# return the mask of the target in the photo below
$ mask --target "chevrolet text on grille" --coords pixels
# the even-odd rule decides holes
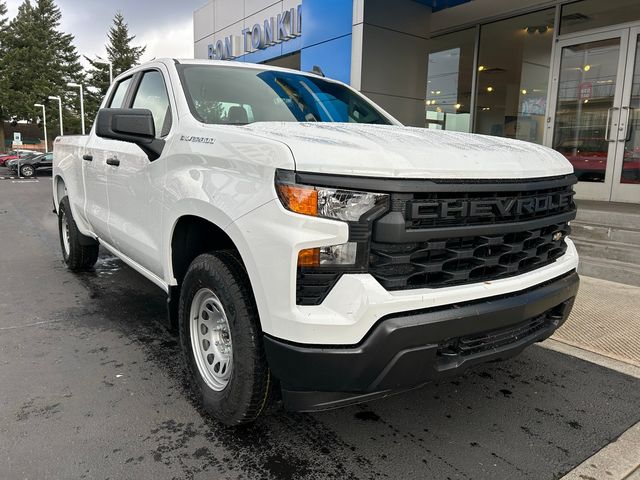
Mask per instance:
[[[470,216],[481,217],[508,217],[526,214],[539,213],[562,209],[569,206],[572,202],[573,192],[562,192],[544,195],[515,198],[468,200],[451,200],[415,201],[410,204],[409,219],[448,218],[457,218]]]

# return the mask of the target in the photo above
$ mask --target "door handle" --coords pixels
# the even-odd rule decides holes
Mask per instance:
[[[607,111],[606,127],[605,134],[605,140],[608,142],[614,142],[617,140],[615,139],[611,139],[609,136],[610,128],[611,116],[611,112],[619,110],[619,108],[617,107],[610,107]],[[616,134],[617,132],[617,122],[616,124]]]
[[[120,165],[120,161],[116,158],[114,157],[110,157],[112,158],[107,158],[106,163],[109,165],[114,166],[118,166]]]
[[[82,157],[83,160],[87,161],[91,161],[93,160],[93,156],[89,154],[84,154]]]
[[[630,142],[632,133],[631,123],[633,119],[634,112],[635,108],[628,106],[623,106],[622,109],[627,111],[627,114],[624,135],[619,141],[624,142]]]

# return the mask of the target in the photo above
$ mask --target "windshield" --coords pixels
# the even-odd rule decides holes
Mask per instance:
[[[377,111],[366,99],[340,84],[317,77],[279,71],[208,65],[178,65],[183,87],[193,115],[203,123],[216,124],[244,124],[263,121],[366,123],[374,124],[391,124],[390,120]]]

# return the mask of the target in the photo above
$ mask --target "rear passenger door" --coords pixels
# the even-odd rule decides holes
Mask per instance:
[[[84,207],[85,217],[90,224],[94,233],[104,242],[108,244],[112,243],[108,225],[109,205],[107,190],[107,178],[108,166],[105,161],[109,156],[109,152],[114,148],[118,148],[115,144],[125,144],[117,141],[105,139],[95,136],[95,125],[86,146],[86,151],[82,152],[82,169],[85,186],[85,203]],[[133,75],[118,81],[111,91],[110,96],[105,104],[106,108],[121,108],[124,104],[133,81]]]
[[[158,277],[163,278],[161,254],[162,244],[162,205],[166,167],[164,155],[151,162],[145,153],[135,144],[118,142],[118,146],[110,151],[110,156],[117,159],[117,165],[108,165],[108,192],[110,208],[109,227],[114,246],[125,255]],[[151,110],[154,120],[156,137],[165,139],[169,136],[172,126],[172,113],[175,109],[170,100],[168,84],[168,74],[162,65],[138,73],[135,78],[132,90],[125,108],[138,108]]]

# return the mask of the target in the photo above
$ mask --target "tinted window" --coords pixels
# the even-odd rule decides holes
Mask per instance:
[[[243,124],[262,121],[321,122],[341,122],[383,124],[390,124],[389,120],[380,113],[363,97],[342,85],[319,77],[288,72],[231,67],[196,65],[183,65],[179,68],[185,92],[193,115],[204,123],[221,124]]]
[[[170,128],[170,122],[169,103],[167,91],[161,73],[156,70],[145,72],[137,91],[132,108],[138,108],[149,109],[153,116],[155,127],[156,137],[167,135]]]
[[[110,102],[109,107],[114,108],[122,108],[124,99],[128,88],[132,78],[128,78],[118,83],[118,84]]]

